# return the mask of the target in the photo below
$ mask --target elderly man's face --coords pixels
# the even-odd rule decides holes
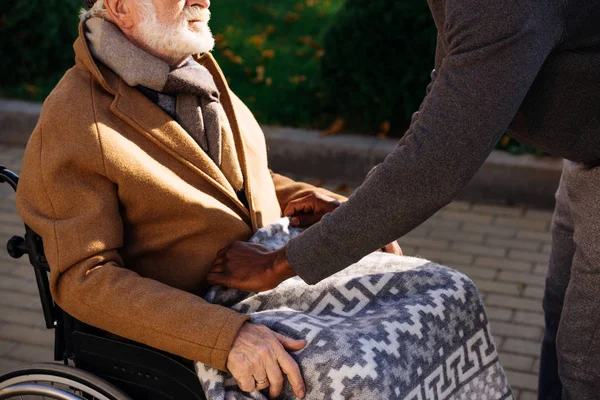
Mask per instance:
[[[129,0],[131,4],[132,18],[134,25],[132,29],[132,33],[137,41],[157,56],[169,60],[173,63],[180,61],[191,54],[207,52],[213,48],[214,40],[208,26],[210,15],[208,8],[210,4],[210,0]]]

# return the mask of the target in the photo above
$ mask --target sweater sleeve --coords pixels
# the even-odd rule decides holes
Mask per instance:
[[[483,163],[511,122],[545,60],[561,38],[562,27],[547,1],[540,2],[509,0],[448,0],[445,7],[446,19],[439,37],[445,41],[447,52],[437,73],[437,77],[421,106],[419,115],[397,147],[344,204],[301,235],[288,243],[287,255],[292,268],[307,283],[313,284],[343,269],[373,251],[411,231],[452,200],[468,182]]]
[[[125,266],[119,250],[125,245],[123,238],[123,223],[119,212],[118,187],[107,175],[103,163],[102,153],[93,123],[76,131],[70,131],[70,122],[48,123],[43,113],[38,126],[34,132],[26,150],[17,196],[18,210],[24,221],[43,237],[46,255],[51,269],[50,278],[51,292],[54,299],[65,311],[84,322],[110,332],[135,341],[225,370],[227,357],[238,330],[249,318],[228,308],[210,304],[198,296],[139,275]]]

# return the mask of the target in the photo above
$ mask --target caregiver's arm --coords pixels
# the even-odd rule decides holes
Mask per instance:
[[[555,8],[543,1],[495,0],[446,0],[446,21],[438,37],[446,39],[446,56],[437,72],[438,76],[421,107],[418,120],[413,124],[398,146],[345,203],[289,243],[287,248],[276,254],[265,254],[261,260],[244,264],[244,268],[275,271],[284,278],[295,273],[307,282],[313,284],[339,271],[373,251],[411,231],[454,198],[478,170],[512,120],[546,58],[562,36],[562,28],[557,15],[548,14]],[[239,267],[249,249],[234,250],[226,253],[227,263]],[[228,285],[235,286],[237,282],[229,278]],[[280,260],[277,264],[268,265],[275,260]],[[227,268],[226,275],[234,268]]]
[[[387,243],[408,233],[452,200],[469,181],[487,157],[513,118],[542,65],[562,34],[561,26],[554,15],[546,15],[545,10],[554,9],[543,2],[508,0],[448,0],[446,4],[446,21],[443,35],[448,43],[447,52],[430,93],[425,99],[417,119],[397,147],[363,184],[347,202],[288,244],[287,258],[293,269],[302,279],[312,284],[337,272]]]

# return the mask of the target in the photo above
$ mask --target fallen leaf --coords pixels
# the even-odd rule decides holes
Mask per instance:
[[[293,76],[288,78],[288,79],[291,83],[298,84],[302,82],[306,81],[307,77],[303,75],[296,75],[298,76]]]
[[[389,134],[391,127],[391,125],[389,121],[385,121],[380,125],[379,129],[379,133],[377,135],[378,138],[385,138]]]
[[[260,65],[255,68],[256,73],[256,77],[253,79],[252,80],[253,83],[259,83],[264,81],[265,67],[261,65]]]
[[[267,35],[263,34],[258,34],[260,35],[254,35],[248,38],[248,42],[256,46],[257,49],[262,49],[263,44],[266,39]]]
[[[265,84],[268,86],[271,86],[272,84],[272,79],[271,77],[267,77],[265,80]]]
[[[510,136],[506,135],[505,134],[501,141],[501,145],[502,147],[506,147],[510,142]]]
[[[300,15],[298,13],[290,12],[284,17],[283,21],[287,24],[295,22],[300,19]]]
[[[325,51],[322,49],[318,50],[317,50],[315,54],[314,58],[317,60],[321,58],[325,55]]]
[[[263,58],[272,59],[275,55],[275,50],[269,49],[262,51],[261,55],[262,55]]]
[[[321,134],[321,137],[325,137],[333,135],[338,133],[341,132],[344,127],[345,123],[344,119],[340,118],[337,118],[329,128]]]

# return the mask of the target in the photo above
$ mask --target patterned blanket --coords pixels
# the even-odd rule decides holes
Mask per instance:
[[[294,338],[307,340],[308,346],[292,355],[299,365],[306,384],[306,399],[399,399],[416,400],[471,399],[484,400],[513,398],[498,357],[481,299],[471,280],[457,271],[420,259],[374,252],[350,267],[313,286],[306,285],[300,278],[289,279],[273,290],[257,294],[216,287],[205,296],[208,301],[226,306],[251,316],[253,322],[263,324],[276,331]],[[197,362],[196,370],[208,400],[241,399],[267,399],[268,395],[255,391],[251,393],[241,392],[231,376]],[[251,240],[276,250],[300,231],[289,227],[286,219],[259,231]],[[295,399],[293,392],[287,380],[281,398]]]

